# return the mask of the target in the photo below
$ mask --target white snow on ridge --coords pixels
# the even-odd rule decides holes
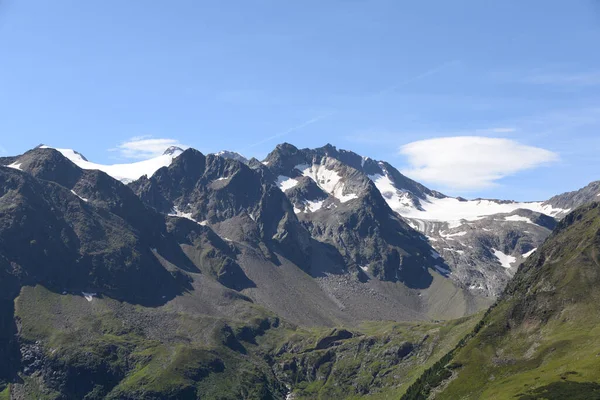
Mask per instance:
[[[200,222],[192,218],[192,213],[185,213],[181,211],[175,206],[172,211],[167,215],[183,218],[185,218],[197,223],[198,224],[204,226],[206,226],[209,222],[205,221]]]
[[[313,212],[317,211],[322,208],[323,202],[324,204],[324,200],[313,201],[307,200],[306,204],[310,211]]]
[[[517,215],[512,215],[504,218],[505,221],[516,222],[524,222],[532,224],[534,224],[531,220],[531,219]]]
[[[532,251],[527,252],[522,255],[524,257],[522,258],[527,258],[533,254],[537,249],[538,248],[535,248],[531,250]]]
[[[343,203],[359,197],[354,193],[348,194],[344,194],[344,190],[345,184],[341,182],[341,178],[337,172],[332,169],[328,169],[327,165],[315,164],[311,166],[306,164],[299,164],[295,168],[302,172],[303,175],[311,178],[317,183],[319,187],[336,198]]]
[[[446,234],[440,231],[439,234],[441,237],[446,238],[450,238],[463,236],[467,234],[467,232],[466,231],[462,231],[454,233]]]
[[[15,163],[9,164],[11,165],[6,165],[6,167],[13,168],[13,169],[22,170],[21,167],[21,163],[13,162]]]
[[[492,250],[495,256],[499,261],[503,267],[508,269],[512,267],[512,263],[516,262],[516,257],[505,254],[502,252],[498,250],[492,248],[491,250]]]
[[[478,220],[490,215],[502,213],[510,213],[518,209],[526,209],[554,216],[562,212],[567,212],[568,210],[553,207],[549,205],[544,205],[543,202],[512,202],[502,203],[490,200],[477,200],[461,201],[455,198],[448,197],[440,199],[430,196],[420,201],[422,209],[421,211],[413,206],[406,206],[406,204],[399,204],[398,200],[393,196],[391,198],[384,196],[384,197],[392,209],[405,217],[426,220],[431,220],[447,222],[454,222],[463,220],[470,221]],[[383,194],[382,187],[384,186],[378,178],[376,185]]]
[[[297,180],[286,176],[280,175],[277,179],[277,184],[280,189],[285,192],[285,191],[294,187],[298,184]]]
[[[86,198],[84,198],[78,195],[75,191],[71,190],[71,193],[80,198],[82,201],[87,202],[88,202],[88,199]]]
[[[182,151],[175,151],[171,154],[164,154],[154,158],[142,161],[125,164],[104,165],[87,161],[78,153],[71,149],[64,149],[54,148],[82,169],[95,170],[99,170],[104,172],[116,179],[126,183],[139,179],[143,175],[151,176],[160,168],[170,165],[173,159],[179,155]],[[41,148],[53,148],[48,146],[41,146]]]
[[[402,191],[397,189],[394,184],[387,175],[376,174],[368,176],[380,192],[392,210],[397,212],[404,216],[409,216],[404,214],[406,214],[408,210],[414,209],[413,203],[410,199],[408,192]]]

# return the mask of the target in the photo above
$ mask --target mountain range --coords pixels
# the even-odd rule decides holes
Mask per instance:
[[[329,146],[302,150],[284,142],[261,161],[227,151],[205,155],[194,149],[168,148],[160,157],[129,164],[103,165],[91,162],[77,151],[40,146],[21,155],[0,159],[0,357],[5,360],[0,370],[0,398],[96,399],[105,398],[298,398],[427,396],[432,386],[424,377],[443,374],[447,392],[477,398],[489,388],[481,382],[476,390],[463,381],[480,358],[492,366],[519,365],[520,371],[536,370],[527,363],[549,342],[539,328],[558,315],[565,302],[581,303],[580,299],[526,295],[537,284],[541,293],[561,285],[565,272],[555,274],[557,253],[578,278],[582,273],[569,255],[577,256],[576,241],[589,244],[585,251],[594,257],[595,206],[600,190],[599,183],[540,202],[453,198],[407,178],[390,164]],[[501,331],[507,347],[517,335],[536,333],[529,342],[532,356],[526,360],[502,356],[518,350],[506,348],[500,355],[479,354],[469,346],[489,339],[491,326],[505,324],[507,308],[512,310],[508,320],[517,330]],[[461,364],[451,371],[439,362],[448,359]],[[552,278],[539,276],[547,264]],[[522,388],[513,395],[533,396]],[[582,378],[593,380],[587,372],[578,372]],[[549,373],[540,382],[552,384]],[[460,339],[475,328],[468,341]]]

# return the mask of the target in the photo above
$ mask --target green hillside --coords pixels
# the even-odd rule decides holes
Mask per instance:
[[[500,300],[485,316],[476,331],[434,368],[430,369],[410,390],[404,399],[421,399],[433,394],[436,399],[557,399],[600,399],[600,204],[596,203],[581,208],[567,216],[541,248],[522,265]]]

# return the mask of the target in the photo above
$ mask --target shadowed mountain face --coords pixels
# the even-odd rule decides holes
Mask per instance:
[[[582,207],[567,215],[548,239],[519,269],[500,300],[487,314],[472,336],[446,358],[445,362],[423,376],[421,384],[414,387],[407,399],[425,395],[432,382],[440,383],[439,376],[449,380],[435,397],[441,399],[470,398],[527,399],[597,398],[598,392],[600,342],[597,338],[600,321],[598,306],[600,299],[600,203],[595,203]]]
[[[260,175],[239,161],[212,155],[205,156],[196,150],[188,149],[173,161],[169,167],[160,169],[150,178],[143,178],[131,184],[131,187],[145,203],[162,212],[188,217],[200,224],[209,225],[226,240],[247,243],[254,247],[260,248],[269,259],[276,261],[274,252],[278,252],[292,261],[305,270],[310,270],[311,251],[309,234],[299,223],[287,198],[272,184],[263,180]]]
[[[42,283],[60,292],[64,291],[91,292],[98,291],[133,302],[150,303],[160,302],[161,296],[172,297],[181,292],[186,285],[184,276],[166,271],[152,253],[151,248],[158,244],[152,242],[151,238],[141,234],[131,225],[117,215],[89,204],[62,186],[35,178],[25,173],[4,168],[0,169],[0,253],[8,261],[9,273],[20,285]],[[14,295],[19,291],[16,285],[10,292]]]

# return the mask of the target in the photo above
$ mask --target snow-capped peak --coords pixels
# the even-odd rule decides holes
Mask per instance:
[[[107,165],[94,163],[89,161],[81,154],[74,150],[68,149],[55,148],[43,145],[38,148],[52,148],[58,151],[63,155],[79,167],[83,169],[92,170],[99,170],[104,172],[116,179],[126,183],[136,180],[145,175],[149,177],[153,175],[160,168],[170,165],[173,159],[180,155],[183,151],[182,149],[174,146],[170,147],[161,155],[147,160],[130,163]]]
[[[243,163],[248,163],[248,159],[242,155],[236,152],[223,150],[225,151],[220,151],[214,154],[216,155],[224,158],[231,159],[242,162]]]

